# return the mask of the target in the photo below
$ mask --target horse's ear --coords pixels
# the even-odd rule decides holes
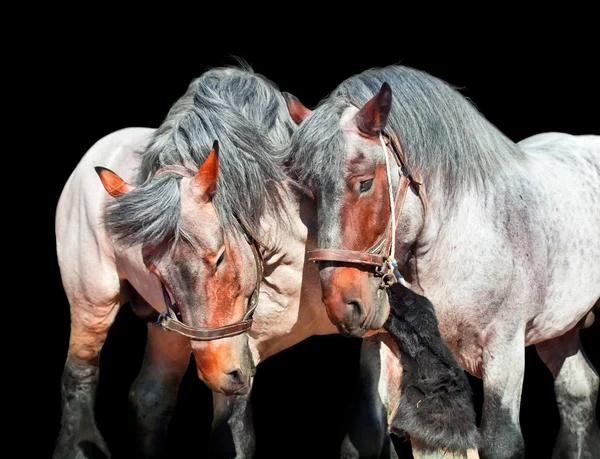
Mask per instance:
[[[311,113],[311,110],[305,107],[300,101],[300,100],[290,93],[286,92],[282,92],[286,102],[289,113],[296,125],[300,125],[305,118]]]
[[[361,132],[368,136],[378,137],[386,125],[392,106],[392,93],[391,88],[387,82],[384,82],[378,93],[365,104],[354,117],[356,125]]]
[[[111,196],[116,197],[135,189],[136,187],[126,182],[114,172],[106,168],[100,166],[96,166],[95,169],[96,173],[98,174],[103,185],[106,190]]]
[[[196,189],[199,197],[204,200],[211,200],[216,190],[218,174],[218,162],[219,150],[218,141],[215,139],[211,152],[205,160],[192,180],[193,181],[193,185]]]

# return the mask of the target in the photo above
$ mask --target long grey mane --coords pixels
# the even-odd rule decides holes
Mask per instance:
[[[183,165],[194,174],[207,157],[215,140],[219,140],[219,173],[216,192],[213,202],[223,226],[239,227],[239,221],[259,238],[259,223],[266,211],[277,217],[283,216],[276,189],[277,183],[285,178],[279,165],[281,158],[278,153],[288,141],[295,126],[289,115],[285,100],[275,84],[242,63],[242,67],[223,67],[211,69],[192,81],[186,92],[173,106],[144,151],[138,152],[141,162],[135,184],[138,188],[115,199],[107,206],[104,219],[108,231],[119,241],[126,244],[148,243],[158,244],[168,238],[177,237],[180,207],[180,175],[168,172],[153,176],[162,167],[168,165]]]
[[[289,176],[314,191],[337,187],[344,154],[344,139],[339,124],[342,112],[351,104],[360,108],[378,92],[385,81],[392,87],[393,103],[386,131],[394,131],[410,164],[419,168],[427,186],[431,183],[448,197],[473,186],[480,188],[488,183],[513,160],[525,157],[524,153],[510,140],[480,114],[473,104],[449,84],[424,72],[409,67],[396,65],[383,68],[374,68],[348,78],[320,103],[298,128],[287,148],[286,168]]]

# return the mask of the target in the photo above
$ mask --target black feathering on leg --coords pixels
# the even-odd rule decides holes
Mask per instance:
[[[390,304],[390,314],[384,327],[399,346],[401,363],[403,367],[400,402],[390,428],[392,433],[401,436],[407,435],[426,448],[447,450],[456,452],[478,447],[479,439],[471,388],[464,372],[443,340],[439,331],[437,318],[432,303],[425,297],[417,294],[400,283],[396,283],[389,288]]]

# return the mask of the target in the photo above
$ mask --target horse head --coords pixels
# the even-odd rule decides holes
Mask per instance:
[[[324,103],[313,111],[306,109],[296,97],[287,97],[289,112],[299,127],[292,139],[291,152],[296,158],[309,157],[311,161],[300,159],[299,174],[316,195],[318,220],[318,249],[309,252],[309,259],[319,263],[323,299],[329,316],[342,335],[360,337],[371,330],[380,329],[390,312],[385,288],[397,280],[395,253],[396,231],[396,219],[403,211],[406,195],[410,185],[418,184],[419,180],[411,175],[405,167],[399,143],[387,134],[385,129],[392,106],[392,93],[389,85],[384,83],[378,93],[360,108],[347,103],[335,105]]]
[[[218,144],[216,140],[211,152],[197,171],[188,171],[180,166],[167,166],[157,172],[151,182],[170,176],[172,184],[177,182],[178,188],[173,191],[179,195],[179,212],[174,230],[157,240],[149,238],[141,242],[141,251],[144,264],[156,277],[162,286],[166,307],[160,322],[166,329],[181,333],[190,338],[199,376],[211,390],[228,394],[244,394],[249,390],[251,378],[255,371],[246,332],[250,327],[252,314],[257,302],[258,286],[262,276],[258,252],[252,241],[238,231],[223,229],[213,202],[214,197],[218,190],[219,161]],[[128,202],[143,201],[147,186],[137,187],[127,183],[111,170],[97,167],[96,170],[107,192],[117,199],[125,210]],[[168,199],[169,193],[166,189],[156,194],[156,199]]]

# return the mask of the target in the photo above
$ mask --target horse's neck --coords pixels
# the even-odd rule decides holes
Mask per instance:
[[[448,203],[449,194],[434,188],[427,191],[428,205],[427,214],[423,220],[423,208],[417,197],[411,193],[407,198],[407,213],[399,217],[398,245],[397,258],[403,266],[401,271],[417,292],[427,296],[437,294],[441,297],[457,286],[452,280],[454,275],[465,275],[468,279],[467,271],[477,271],[476,263],[495,263],[498,257],[509,260],[515,247],[508,244],[501,251],[497,249],[505,237],[506,228],[498,221],[514,200],[513,191],[507,184],[500,183],[480,193],[473,190],[459,194],[455,204]],[[511,212],[511,218],[519,219],[523,217],[516,212]],[[518,176],[515,170],[514,180]]]
[[[311,336],[336,333],[336,329],[327,317],[325,307],[321,301],[321,290],[317,264],[306,261],[306,251],[316,247],[316,240],[310,228],[314,217],[314,209],[309,200],[292,193],[285,184],[282,193],[285,207],[290,220],[289,227],[283,227],[272,218],[265,218],[266,234],[270,234],[271,248],[265,252],[263,281],[261,285],[259,304],[255,313],[251,336],[252,350],[257,363]]]

